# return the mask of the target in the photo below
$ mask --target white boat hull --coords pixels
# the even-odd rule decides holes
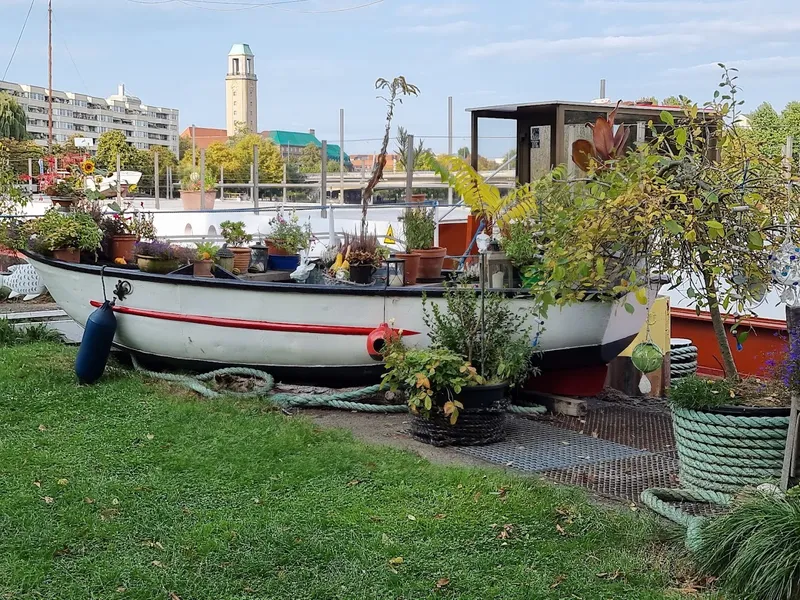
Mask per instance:
[[[29,254],[29,261],[37,270],[53,297],[72,319],[84,326],[89,316],[103,300],[103,281],[110,300],[118,282],[127,282],[131,291],[115,304],[118,326],[114,344],[140,355],[207,368],[223,365],[240,365],[302,372],[316,366],[339,373],[377,372],[381,367],[368,352],[367,335],[385,321],[406,332],[405,343],[415,347],[429,344],[421,300],[422,288],[360,288],[200,279],[189,276],[160,276],[119,268],[102,268],[92,265],[73,265]],[[607,363],[626,347],[644,323],[646,308],[632,300],[635,310],[631,315],[623,307],[626,297],[614,303],[588,302],[550,310],[538,342],[545,366],[567,368]],[[426,288],[429,302],[442,302],[440,289]],[[522,296],[511,300],[522,311],[532,304]],[[539,315],[529,314],[529,323],[538,330]]]

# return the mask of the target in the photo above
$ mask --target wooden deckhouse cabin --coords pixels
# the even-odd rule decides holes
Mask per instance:
[[[467,109],[471,116],[471,141],[470,156],[473,169],[478,167],[480,126],[482,120],[493,119],[512,120],[516,122],[516,178],[522,185],[541,176],[558,164],[566,164],[572,173],[577,173],[577,168],[571,161],[570,155],[572,143],[579,138],[591,139],[591,130],[586,125],[595,121],[598,116],[607,115],[615,108],[617,102],[590,102],[549,101],[493,106]],[[668,111],[678,118],[683,115],[681,107],[646,104],[621,103],[617,112],[615,123],[631,128],[629,143],[646,140],[650,134],[647,124],[651,120],[656,124],[660,124],[660,112]]]

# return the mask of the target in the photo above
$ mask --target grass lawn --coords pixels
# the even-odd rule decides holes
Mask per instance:
[[[43,343],[0,349],[0,598],[218,600],[236,598],[324,599],[455,598],[651,599],[671,597],[673,555],[653,542],[657,527],[641,513],[603,508],[588,503],[582,492],[492,470],[435,466],[410,453],[363,445],[344,432],[321,430],[307,420],[271,411],[261,402],[207,401],[117,372],[93,387],[77,387],[72,372],[74,350],[53,344]]]

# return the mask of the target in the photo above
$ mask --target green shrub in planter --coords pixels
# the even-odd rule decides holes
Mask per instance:
[[[734,404],[735,400],[731,383],[727,380],[703,378],[693,375],[681,379],[677,384],[669,389],[669,399],[673,406],[685,409],[696,410],[711,409],[726,405]]]

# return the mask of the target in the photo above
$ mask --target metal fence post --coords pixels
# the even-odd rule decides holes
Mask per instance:
[[[200,148],[200,206],[201,210],[206,210],[206,202],[205,198],[206,194],[205,178],[206,172],[206,163],[205,148]]]
[[[453,97],[449,95],[448,100],[448,155],[453,155]],[[448,204],[453,205],[453,190],[451,185],[448,185]]]
[[[328,217],[328,229],[329,241],[328,248],[333,248],[338,242],[337,236],[335,230],[334,207],[331,205]]]
[[[320,189],[321,217],[325,218],[327,214],[326,208],[327,204],[327,140],[322,140],[321,145],[321,161],[320,184]]]
[[[255,213],[258,213],[259,203],[259,149],[258,145],[254,145],[253,150],[253,196]]]
[[[224,166],[220,165],[220,173],[219,190],[220,188],[219,200],[222,201],[224,200]]]
[[[117,202],[121,207],[121,198],[122,200],[121,191],[121,166],[120,155],[121,154],[117,153],[116,160],[116,180]]]
[[[410,134],[407,137],[407,142],[406,173],[406,195],[405,202],[409,205],[412,201],[412,190],[413,184],[414,162],[415,158],[414,153],[414,136]]]
[[[155,208],[158,209],[160,208],[160,202],[159,179],[159,153],[154,151],[154,190]]]
[[[439,220],[438,205],[439,205],[438,201],[434,201],[433,205],[434,219],[435,226],[434,231],[434,239],[433,246],[438,248],[439,244],[439,230],[440,224]]]
[[[194,171],[196,168],[196,158],[195,154],[196,150],[195,151],[196,143],[196,128],[194,124],[192,124],[191,127],[192,154],[192,170]]]
[[[345,189],[344,178],[344,152],[343,148],[344,142],[344,110],[343,107],[340,111],[340,140],[339,157],[340,179],[340,202],[344,204]],[[323,160],[327,163],[327,156],[323,156]]]
[[[282,183],[283,185],[282,198],[284,205],[287,201],[287,165],[284,161],[283,168]]]

